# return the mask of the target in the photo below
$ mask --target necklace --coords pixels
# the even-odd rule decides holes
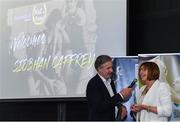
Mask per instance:
[[[146,94],[150,88],[147,86],[145,86],[147,87],[143,90],[142,95],[146,95]]]

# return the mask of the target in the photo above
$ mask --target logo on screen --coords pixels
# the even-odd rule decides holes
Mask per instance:
[[[44,4],[42,5],[34,6],[33,9],[32,15],[33,21],[35,25],[41,25],[45,22],[46,18],[47,12],[46,4]]]

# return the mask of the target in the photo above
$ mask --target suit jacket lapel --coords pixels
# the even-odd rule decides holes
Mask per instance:
[[[118,93],[116,91],[116,90],[115,86],[114,81],[111,81],[111,86],[114,94]]]
[[[158,89],[159,85],[159,81],[155,81],[154,83],[145,96],[143,100],[143,103],[150,104],[152,103],[150,102],[153,102],[155,98],[154,99],[155,96],[153,95],[157,94]]]

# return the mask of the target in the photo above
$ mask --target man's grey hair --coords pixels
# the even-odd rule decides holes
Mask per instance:
[[[95,69],[98,70],[99,66],[100,67],[107,62],[112,61],[112,58],[110,56],[106,55],[101,55],[97,57],[94,64]]]

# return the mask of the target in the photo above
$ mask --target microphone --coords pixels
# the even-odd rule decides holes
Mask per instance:
[[[135,78],[128,87],[129,88],[133,88],[135,84],[137,81],[137,79]]]

